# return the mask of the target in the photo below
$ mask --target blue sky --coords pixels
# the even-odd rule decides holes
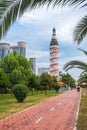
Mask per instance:
[[[43,8],[36,9],[32,11],[26,11],[24,15],[19,19],[15,22],[9,30],[7,34],[4,38],[3,41],[11,43],[11,45],[15,45],[18,41],[25,41],[26,43],[27,50],[26,55],[27,58],[34,57],[38,59],[36,61],[37,69],[40,67],[49,67],[49,47],[51,39],[53,26],[54,28],[55,26],[57,37],[57,38],[59,45],[59,69],[64,72],[63,69],[64,64],[72,60],[77,60],[86,61],[86,57],[85,56],[81,51],[77,50],[77,48],[81,48],[85,50],[86,50],[86,37],[83,41],[79,46],[74,43],[73,42],[73,32],[74,28],[81,18],[86,15],[86,13],[85,9],[78,9],[65,7],[61,9],[62,8],[54,8],[50,7],[47,9],[48,8],[44,6]],[[69,71],[68,71],[73,77],[77,79],[81,71],[77,69],[73,69]]]

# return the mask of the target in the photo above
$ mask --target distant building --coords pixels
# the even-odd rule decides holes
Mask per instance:
[[[7,55],[13,52],[13,51],[17,51],[19,53],[24,56],[26,56],[26,43],[22,41],[21,41],[17,43],[17,46],[10,46],[10,44],[8,43],[1,42],[0,45],[0,59],[2,59]]]
[[[38,75],[42,75],[40,74],[47,72],[49,75],[50,73],[50,68],[38,68]]]
[[[36,74],[36,58],[29,58],[31,62],[31,68],[33,73]]]
[[[59,47],[58,42],[56,36],[56,31],[54,27],[53,29],[52,36],[49,49],[50,49],[50,73],[51,75],[56,77],[58,81],[59,73],[59,68],[58,70],[59,62],[58,64],[59,57],[58,59]]]
[[[0,59],[2,59],[7,55],[9,54],[10,50],[10,44],[8,43],[3,43],[5,42],[1,43],[0,44]]]
[[[17,46],[10,46],[10,52],[16,51],[17,52],[24,56],[26,56],[26,42],[21,41],[17,43]]]

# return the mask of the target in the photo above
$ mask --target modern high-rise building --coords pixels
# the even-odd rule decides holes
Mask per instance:
[[[4,42],[0,43],[0,59],[3,59],[8,53],[9,55],[10,49],[10,44],[8,43],[2,43]]]
[[[51,75],[56,77],[58,81],[59,73],[59,72],[58,65],[59,67],[58,59],[59,59],[58,55],[59,51],[59,47],[58,42],[56,36],[56,32],[55,28],[53,28],[51,41],[50,44],[50,49],[49,47],[50,51],[50,73]]]
[[[26,55],[26,42],[20,41],[21,42],[17,42],[17,46],[10,46],[10,52],[16,51],[17,52],[24,56]]]
[[[36,58],[29,58],[31,63],[31,68],[33,73],[36,74]]]
[[[1,42],[0,45],[0,59],[2,59],[7,55],[13,52],[13,51],[17,51],[19,53],[24,56],[26,56],[26,43],[22,41],[21,41],[17,43],[17,46],[10,46],[10,44],[8,43]]]

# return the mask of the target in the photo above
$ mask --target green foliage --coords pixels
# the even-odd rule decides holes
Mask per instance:
[[[7,88],[8,88],[10,84],[7,74],[4,73],[3,69],[0,68],[0,93],[6,93],[7,92]]]
[[[74,33],[74,42],[77,42],[78,46],[87,34],[87,16],[84,16],[80,21],[75,28],[73,35]]]
[[[67,74],[62,75],[61,81],[62,81],[66,84],[72,88],[75,87],[75,80],[71,75],[67,73]]]
[[[40,77],[41,83],[41,85],[45,86],[49,86],[50,87],[51,86],[53,81],[53,77],[49,74],[47,73],[42,73]]]
[[[25,0],[1,0],[0,3],[0,8],[1,6],[0,11],[0,39],[4,37],[2,36],[5,36],[7,32],[13,23],[19,18],[23,15],[27,8],[31,9],[35,9],[35,8],[40,6],[42,7],[43,5],[47,5],[48,8],[51,5],[53,5],[53,7],[61,5],[60,6],[70,5],[68,6],[74,6],[87,7],[87,0],[32,0],[34,1],[30,0],[26,0],[26,3]],[[82,41],[80,40],[83,40],[84,37],[87,33],[87,24],[85,24],[85,22],[87,23],[87,17],[86,15],[78,25],[75,30],[75,38],[74,38],[78,43]]]
[[[8,55],[3,59],[0,61],[0,68],[3,69],[4,73],[6,74],[8,78],[10,83],[10,87],[14,86],[16,84],[21,83],[27,85],[28,85],[30,78],[32,75],[32,73],[30,65],[30,61],[28,59],[21,55],[16,52],[12,52],[14,53]]]
[[[56,91],[57,93],[59,91],[60,85],[59,85],[57,80],[54,76],[53,78],[52,89],[53,87]]]
[[[78,61],[74,60],[76,61],[70,61],[65,64],[63,68],[65,71],[68,71],[69,69],[76,68],[83,70],[82,73],[83,73],[87,72],[87,63],[80,61],[76,60]],[[87,57],[87,51],[84,50],[79,48],[79,50],[81,50]]]
[[[42,94],[40,90],[38,93],[38,97],[37,94],[35,91],[33,96],[32,94],[32,91],[29,91],[29,93],[27,97],[24,101],[25,102],[20,103],[16,103],[16,99],[15,99],[14,95],[8,94],[4,94],[2,95],[4,96],[0,95],[0,120],[4,118],[10,116],[8,115],[12,115],[12,114],[22,110],[26,108],[29,108],[31,106],[46,100],[51,97],[58,95],[54,90],[49,90],[48,93],[48,95],[44,95],[43,92]]]
[[[53,78],[50,74],[46,73],[42,73],[40,77],[40,81],[41,85],[45,87],[45,95],[47,95],[47,89],[50,89],[51,85],[52,87]]]
[[[37,90],[40,90],[40,77],[35,75],[36,74],[33,74],[30,79],[30,81],[28,85],[30,87],[33,89],[33,88]]]
[[[87,73],[83,74],[81,74],[78,80],[78,84],[81,85],[85,86],[86,84],[87,86]]]
[[[28,87],[25,85],[21,84],[17,84],[13,87],[12,91],[18,101],[19,102],[23,102],[26,97],[27,97],[28,91]]]

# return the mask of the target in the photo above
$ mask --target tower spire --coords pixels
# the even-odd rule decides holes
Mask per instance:
[[[54,27],[52,31],[52,36],[50,46],[53,45],[58,45],[57,39],[56,36],[56,29]]]
[[[52,39],[56,39],[56,32],[55,28],[53,28],[52,37]]]

